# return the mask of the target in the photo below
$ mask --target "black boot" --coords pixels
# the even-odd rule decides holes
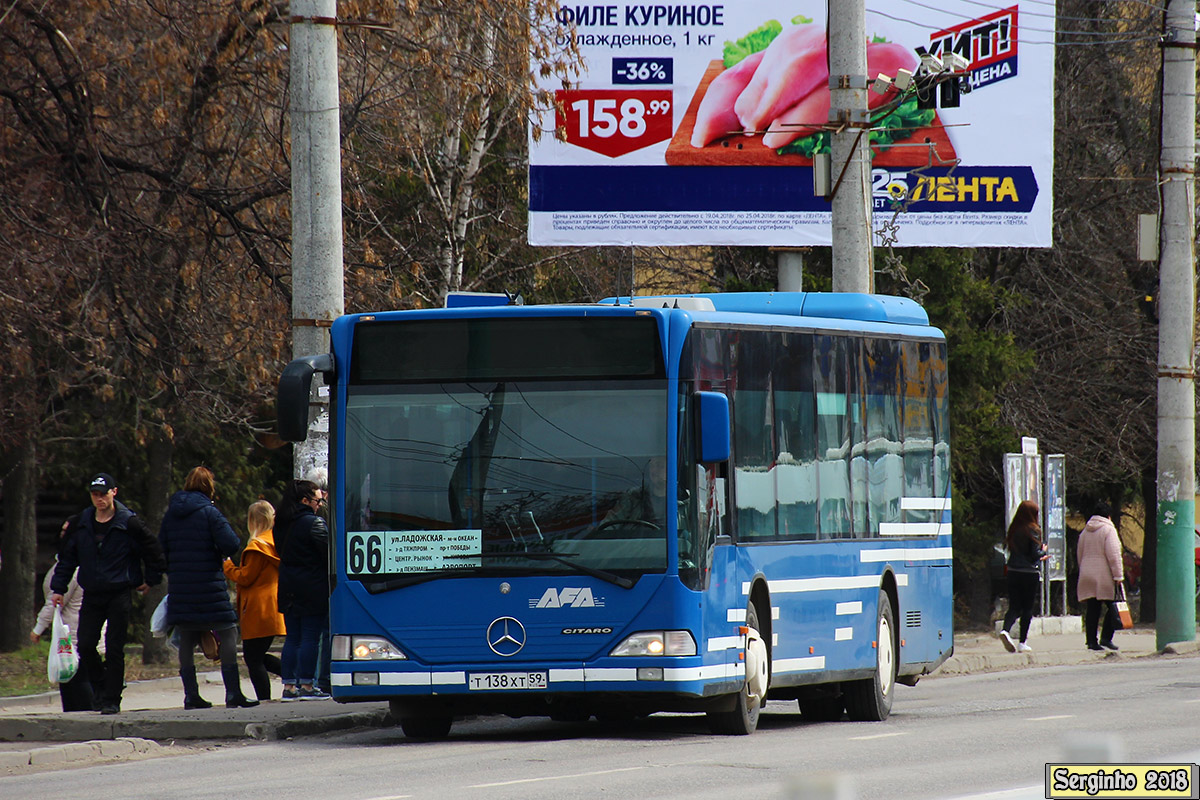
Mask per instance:
[[[223,664],[221,668],[222,678],[225,686],[226,694],[225,704],[227,708],[248,708],[257,706],[260,702],[247,699],[241,691],[239,671],[237,664]]]
[[[180,667],[180,676],[185,690],[184,705],[185,710],[212,708],[212,704],[204,699],[199,695],[198,684],[194,664],[192,667]]]

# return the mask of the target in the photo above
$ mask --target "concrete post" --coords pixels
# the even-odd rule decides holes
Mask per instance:
[[[803,262],[803,250],[789,248],[775,249],[777,265],[777,286],[779,292],[802,292]]]
[[[1162,113],[1160,179],[1162,207],[1159,308],[1157,499],[1157,619],[1156,642],[1159,649],[1172,642],[1195,640],[1196,630],[1194,550],[1195,494],[1195,428],[1194,350],[1195,285],[1194,218],[1195,100],[1195,0],[1168,0],[1163,51]]]
[[[289,50],[291,83],[292,263],[293,358],[330,351],[329,324],[344,311],[340,157],[340,133],[335,0],[292,0]],[[315,468],[328,466],[329,427],[328,412],[328,388],[314,380],[309,438],[295,447],[293,475],[300,477]]]
[[[834,292],[873,292],[873,265],[870,164],[867,129],[871,123],[868,109],[865,18],[864,0],[829,0],[829,19],[828,44],[830,73],[829,82],[831,94],[830,122],[843,126],[831,136],[831,180],[835,187],[832,202],[832,279]]]

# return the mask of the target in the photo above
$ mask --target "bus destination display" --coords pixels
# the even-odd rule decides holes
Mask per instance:
[[[479,557],[463,557],[480,552],[482,537],[481,529],[457,530],[391,531],[353,532],[347,536],[347,572],[351,575],[371,575],[421,572],[482,566]]]

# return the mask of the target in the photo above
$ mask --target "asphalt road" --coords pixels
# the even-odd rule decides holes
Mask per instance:
[[[380,800],[387,798],[520,800],[578,798],[832,798],[812,786],[846,781],[850,789],[837,800],[1017,797],[1041,797],[1045,762],[1065,758],[1095,760],[1106,752],[1136,763],[1200,758],[1200,663],[1187,657],[1080,665],[927,679],[914,688],[901,687],[891,719],[883,723],[805,723],[791,704],[770,704],[757,733],[749,737],[710,736],[701,717],[658,715],[620,729],[536,720],[480,719],[457,722],[450,740],[432,743],[407,741],[398,729],[377,729],[280,742],[225,745],[193,754],[0,778],[2,796],[161,798],[289,797],[328,800]]]

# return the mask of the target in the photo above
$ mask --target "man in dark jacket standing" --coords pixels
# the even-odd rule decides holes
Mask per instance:
[[[277,604],[285,619],[286,634],[281,654],[281,669],[284,686],[282,700],[287,701],[301,699],[325,699],[330,696],[314,686],[317,675],[318,650],[321,633],[329,627],[329,536],[327,524],[317,513],[325,501],[323,493],[315,483],[305,480],[292,481],[284,495],[282,524],[277,516],[275,531],[277,548],[281,557]]]
[[[81,658],[80,670],[92,685],[95,704],[103,714],[119,713],[125,677],[124,649],[132,604],[131,588],[144,595],[151,586],[159,583],[166,564],[157,541],[137,515],[116,500],[117,486],[115,479],[107,473],[98,473],[89,482],[92,506],[79,514],[76,524],[67,530],[51,585],[53,603],[61,604],[72,575],[78,566],[78,582],[85,592],[80,614],[78,640]],[[106,657],[102,660],[97,650],[101,630],[107,621]]]

